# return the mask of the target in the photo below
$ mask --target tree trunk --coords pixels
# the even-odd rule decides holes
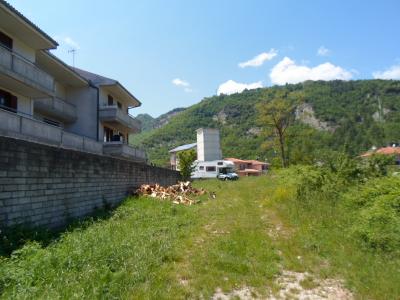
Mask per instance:
[[[283,134],[279,129],[278,133],[279,137],[280,148],[282,164],[282,167],[285,168],[287,167],[287,162],[285,150],[284,143],[284,139]]]

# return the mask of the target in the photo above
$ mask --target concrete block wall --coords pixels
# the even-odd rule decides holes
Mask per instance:
[[[92,213],[95,208],[100,208],[106,205],[116,205],[126,197],[129,190],[135,188],[144,183],[158,183],[162,185],[168,185],[176,183],[180,175],[174,171],[116,158],[54,147],[27,141],[0,136],[0,228],[18,224],[53,227],[63,226],[72,218],[80,217]]]

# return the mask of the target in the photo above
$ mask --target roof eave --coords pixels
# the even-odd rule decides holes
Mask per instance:
[[[62,67],[67,71],[74,75],[76,78],[77,79],[86,85],[89,85],[89,81],[87,80],[78,73],[75,70],[60,59],[48,51],[42,51],[42,53],[44,53],[46,55],[56,63]]]
[[[134,95],[125,88],[122,84],[117,81],[114,82],[116,83],[110,84],[102,84],[100,83],[97,85],[102,86],[117,86],[119,88],[132,99],[135,104],[135,105],[129,107],[129,108],[133,108],[141,106],[142,104]]]
[[[59,45],[56,41],[47,34],[31,21],[21,13],[5,0],[0,0],[0,6],[2,6],[11,14],[23,24],[28,27],[32,30],[39,34],[39,35],[49,43],[49,47],[46,49],[56,49]]]

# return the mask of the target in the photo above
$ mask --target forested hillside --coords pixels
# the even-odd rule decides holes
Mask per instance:
[[[361,152],[368,150],[372,145],[379,146],[400,142],[400,81],[368,80],[353,81],[306,82],[299,84],[245,91],[239,94],[214,96],[204,99],[199,103],[188,108],[179,114],[171,118],[168,124],[160,128],[141,133],[133,138],[134,145],[144,148],[148,153],[151,161],[160,165],[166,165],[168,158],[168,150],[182,144],[194,142],[196,138],[195,130],[200,127],[216,127],[221,129],[221,140],[223,155],[227,157],[231,156],[248,159],[254,158],[274,160],[274,151],[261,148],[264,138],[260,132],[262,126],[257,120],[256,104],[269,99],[279,90],[294,91],[303,91],[305,101],[296,111],[296,124],[291,128],[288,143],[289,153],[291,162],[301,162],[313,160],[323,153],[332,150],[344,151],[351,155],[357,155]]]
[[[156,118],[154,118],[148,114],[141,114],[137,115],[136,119],[137,119],[141,122],[142,126],[142,132],[144,132],[159,128],[167,124],[171,118],[175,116],[181,112],[185,110],[185,108],[176,108],[164,114],[163,114]]]

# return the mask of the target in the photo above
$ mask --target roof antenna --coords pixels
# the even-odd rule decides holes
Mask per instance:
[[[74,69],[75,67],[75,55],[77,51],[77,50],[73,48],[74,49],[68,50],[68,53],[72,53],[73,64],[72,65]]]

